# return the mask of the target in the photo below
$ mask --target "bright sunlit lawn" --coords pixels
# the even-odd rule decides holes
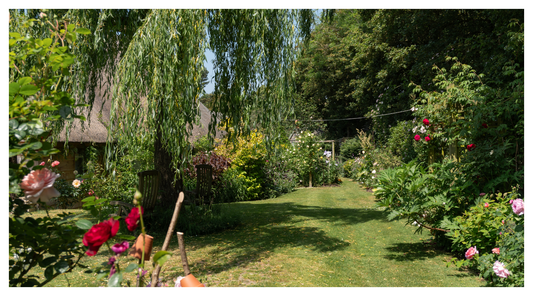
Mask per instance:
[[[436,249],[432,243],[430,234],[425,231],[422,235],[414,234],[414,227],[406,226],[404,221],[388,222],[382,210],[374,208],[374,196],[346,178],[341,186],[306,189],[300,189],[275,199],[231,204],[230,210],[242,212],[242,225],[234,229],[211,235],[189,237],[185,232],[185,244],[191,272],[208,287],[434,287],[476,287],[483,286],[482,280],[474,274],[452,267],[447,268],[445,262],[451,259],[450,254]],[[82,269],[77,269],[72,273],[56,279],[48,286],[69,286],[80,287],[105,285],[104,281],[97,281],[95,275],[84,273]],[[161,273],[168,286],[174,286],[174,280],[183,274],[177,239],[174,235],[170,248],[174,255],[166,264]],[[85,257],[81,263],[94,267],[106,261],[110,254],[103,247],[96,257]],[[156,237],[154,245],[155,252],[161,248],[165,237]],[[131,257],[121,258],[121,267],[136,261]],[[135,283],[134,274],[125,277]]]

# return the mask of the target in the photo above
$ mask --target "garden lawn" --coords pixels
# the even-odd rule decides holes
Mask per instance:
[[[191,272],[203,283],[212,287],[386,287],[478,287],[484,285],[483,280],[471,273],[452,267],[447,268],[445,262],[451,259],[450,254],[436,249],[429,233],[414,234],[414,226],[405,226],[405,221],[388,222],[382,210],[374,208],[374,195],[363,190],[354,182],[345,179],[339,187],[303,188],[275,199],[230,204],[228,210],[242,212],[242,224],[234,229],[211,235],[189,237],[185,232],[185,244]],[[177,241],[175,236],[170,246],[173,256],[162,270],[163,280],[170,286],[174,285],[173,281],[183,273]],[[94,274],[84,273],[82,269],[78,269],[67,275],[70,285],[79,287],[105,285],[102,281],[96,281]],[[110,253],[103,247],[96,257],[82,259],[83,263],[93,267],[107,261]],[[65,276],[52,281],[50,286],[68,286]],[[136,261],[130,257],[121,258],[121,267]],[[155,251],[159,250],[165,237],[156,237]],[[133,284],[135,280],[132,272],[126,276]]]

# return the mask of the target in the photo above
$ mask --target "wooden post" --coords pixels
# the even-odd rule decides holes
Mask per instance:
[[[180,191],[179,196],[179,197],[176,203],[175,209],[173,215],[162,249],[162,251],[166,251],[169,245],[171,237],[178,219],[180,209],[184,199],[184,193]],[[151,287],[156,287],[159,279],[159,275],[161,268],[161,266],[157,265],[152,275],[152,283]]]
[[[186,254],[184,244],[183,237],[183,233],[179,232],[177,232],[179,248],[180,249],[181,259],[184,270],[185,276],[189,275],[191,273],[189,268]]]
[[[312,172],[309,172],[309,188],[312,188]]]
[[[336,141],[332,140],[332,161],[336,160],[335,159],[335,142]]]

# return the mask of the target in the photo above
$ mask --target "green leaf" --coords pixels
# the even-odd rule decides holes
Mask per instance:
[[[75,27],[75,24],[70,24],[67,26],[67,30],[70,32],[72,32]]]
[[[82,202],[87,203],[85,202],[90,202],[95,200],[95,197],[94,196],[90,196],[86,198],[81,200]]]
[[[29,96],[33,95],[39,91],[39,90],[36,86],[27,84],[21,87],[19,93],[23,95]]]
[[[45,47],[49,47],[52,43],[52,39],[51,38],[47,38],[43,40],[43,45],[41,46]]]
[[[109,280],[108,281],[108,287],[120,287],[120,285],[123,279],[121,271],[117,273],[113,274]]]
[[[120,234],[116,236],[118,239],[123,240],[131,241],[136,239],[136,237],[134,236],[124,234]],[[120,218],[119,216],[118,218]]]
[[[71,113],[71,109],[70,106],[62,106],[59,110],[59,114],[60,114],[62,118],[67,118],[70,113]]]
[[[24,78],[20,78],[18,81],[18,84],[23,85],[29,84],[32,80],[32,78],[30,77],[22,77]]]
[[[64,273],[69,269],[69,265],[68,262],[64,261],[60,261],[54,265],[54,269],[58,272],[60,273]]]
[[[90,229],[93,225],[93,223],[91,221],[83,219],[76,221],[76,225],[81,229]]]
[[[76,31],[76,33],[86,35],[91,34],[91,31],[85,28],[78,28]]]
[[[18,93],[19,89],[20,89],[20,85],[17,83],[13,82],[9,84],[9,95],[13,95],[17,93]]]
[[[173,254],[167,251],[160,251],[156,253],[152,259],[153,264],[154,268],[157,263],[160,266],[162,266],[169,258]]]
[[[45,259],[40,262],[39,265],[41,267],[45,267],[51,264],[56,262],[57,260],[57,258],[55,257],[49,257]]]
[[[50,266],[45,269],[44,274],[45,278],[48,280],[52,279],[54,274],[54,267],[52,266]]]
[[[139,268],[138,264],[134,263],[130,263],[125,269],[124,272],[131,272],[137,270]]]

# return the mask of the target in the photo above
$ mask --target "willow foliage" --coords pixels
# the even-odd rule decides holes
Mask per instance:
[[[46,10],[46,14],[91,30],[92,35],[80,37],[73,52],[78,58],[69,87],[79,100],[94,105],[95,90],[100,89],[112,100],[111,121],[109,129],[109,142],[117,140],[126,149],[148,143],[160,142],[161,148],[171,156],[173,170],[179,173],[181,165],[190,155],[188,140],[192,126],[199,120],[199,98],[202,94],[201,81],[206,48],[210,48],[214,53],[215,100],[213,104],[213,120],[209,127],[212,135],[217,125],[222,122],[233,137],[248,133],[252,128],[262,127],[267,133],[276,130],[276,126],[289,115],[292,97],[294,61],[297,54],[296,47],[310,31],[313,15],[311,10],[190,10],[169,9],[162,10]],[[31,10],[26,17],[39,15],[39,10]],[[250,122],[251,113],[258,122]]]

